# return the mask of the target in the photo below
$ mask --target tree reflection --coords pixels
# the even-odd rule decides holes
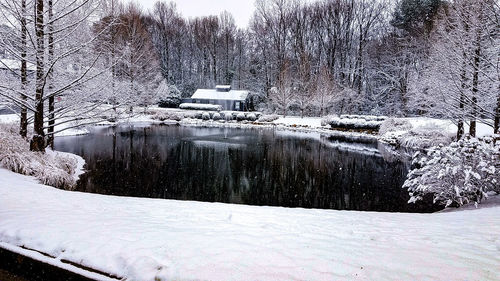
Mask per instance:
[[[408,193],[401,188],[408,170],[408,164],[400,161],[388,162],[378,153],[365,153],[350,149],[344,149],[342,144],[333,147],[329,145],[330,140],[312,139],[277,133],[272,129],[254,130],[207,128],[195,128],[176,126],[153,126],[149,127],[124,127],[100,129],[86,136],[60,138],[56,142],[56,149],[79,154],[85,158],[88,172],[82,176],[78,184],[78,191],[125,196],[160,198],[292,207],[319,208],[354,210],[391,211],[432,211],[436,209],[426,203],[407,205]]]

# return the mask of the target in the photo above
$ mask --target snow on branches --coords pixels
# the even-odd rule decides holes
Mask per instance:
[[[448,206],[460,206],[473,202],[477,205],[483,198],[487,198],[489,191],[500,192],[500,142],[495,144],[492,138],[484,138],[478,139],[468,137],[447,146],[434,146],[425,153],[416,152],[412,165],[414,166],[402,188],[407,188],[411,197],[409,203],[415,202],[422,199],[424,195],[430,193],[434,194],[434,202]]]

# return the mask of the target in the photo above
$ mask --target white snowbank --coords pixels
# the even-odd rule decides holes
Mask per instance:
[[[42,183],[66,189],[74,187],[78,178],[82,173],[83,166],[85,162],[81,157],[71,154],[53,151],[50,149],[46,149],[46,153],[39,153],[30,151],[28,142],[23,138],[18,135],[17,128],[14,124],[0,124],[0,167],[8,169],[12,171],[28,175],[34,176]]]
[[[416,117],[412,118],[402,118],[388,119],[382,126],[380,133],[380,139],[385,142],[395,145],[400,145],[404,147],[421,148],[427,148],[441,143],[445,144],[450,143],[457,133],[457,126],[450,120],[446,120],[423,117]],[[482,123],[478,122],[476,136],[481,137],[493,135],[493,128]],[[465,123],[464,128],[467,134],[469,130],[469,125]]]
[[[308,126],[314,128],[322,128],[321,121],[322,118],[318,117],[303,117],[305,118],[291,116],[283,117],[281,116],[280,118],[272,122],[275,124],[278,124],[288,126]]]
[[[238,280],[497,280],[500,272],[500,207],[496,207],[451,213],[425,214],[410,214],[294,209],[151,199],[127,198],[64,191],[38,184],[31,178],[0,169],[0,242],[37,250],[50,255],[59,260],[63,259],[133,280]]]
[[[76,166],[73,174],[72,175],[75,182],[79,181],[79,177],[85,173],[84,164],[85,166],[86,162],[81,156],[75,154],[64,152],[58,151],[54,151],[50,149],[47,149],[46,152],[47,154],[51,154],[56,157],[58,156],[61,157],[65,157],[74,159],[76,162]]]
[[[195,110],[201,110],[216,111],[220,111],[222,110],[222,106],[221,105],[205,104],[187,103],[182,103],[184,104],[180,104],[179,108],[181,109],[190,110],[190,109]]]
[[[456,135],[458,128],[451,120],[446,120],[429,118],[421,117],[416,117],[414,118],[402,118],[409,121],[412,125],[414,129],[424,130],[428,128],[435,128],[443,131],[448,133],[452,135]],[[493,135],[493,128],[489,126],[482,123],[478,122],[477,127],[476,137],[483,137],[489,135]],[[467,134],[469,131],[469,124],[464,124],[464,129]]]
[[[10,123],[19,122],[20,119],[18,115],[16,114],[6,114],[4,115],[0,115],[0,123],[8,124]]]

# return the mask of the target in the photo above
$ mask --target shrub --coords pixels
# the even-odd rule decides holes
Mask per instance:
[[[348,129],[360,129],[379,130],[381,125],[383,121],[377,121],[371,120],[367,121],[366,119],[362,118],[336,118],[334,117],[329,120],[328,124],[333,128]]]
[[[196,120],[197,119],[202,119],[203,117],[203,113],[201,112],[196,112],[194,116]]]
[[[196,119],[196,112],[186,112],[182,115],[184,115],[184,118]]]
[[[180,112],[172,112],[158,111],[160,112],[156,112],[152,117],[152,119],[162,121],[171,120],[176,121],[180,121],[184,118],[184,114]]]
[[[212,119],[215,121],[221,120],[222,118],[220,113],[214,113]]]
[[[214,111],[218,111],[218,112],[222,110],[222,106],[220,105],[207,104],[187,103],[183,103],[181,104],[180,104],[179,108],[189,110],[195,110]]]
[[[165,79],[159,85],[157,89],[157,94],[159,97],[159,104],[158,102],[159,107],[174,108],[178,107],[180,105],[181,101],[181,93],[175,85],[168,85]]]
[[[389,118],[385,122],[384,121],[380,127],[379,134],[382,135],[388,132],[401,131],[408,131],[412,129],[412,126],[409,121],[403,119],[393,118]]]
[[[410,172],[406,181],[403,187],[408,189],[411,198],[409,202],[415,202],[422,199],[426,194],[430,193],[434,194],[434,202],[448,206],[452,205],[459,206],[472,202],[479,204],[489,191],[500,192],[500,142],[495,145],[492,138],[475,139],[468,137],[457,142],[453,142],[448,146],[441,145],[430,148],[426,154],[420,153],[416,153],[412,164],[414,167]]]
[[[247,115],[247,119],[250,121],[256,121],[257,119],[256,115],[254,113],[250,113]]]
[[[202,115],[202,119],[206,121],[206,120],[210,120],[210,114],[207,112],[203,112]]]
[[[226,113],[228,112],[224,113],[224,118],[226,121],[230,121],[233,120],[233,115],[230,113]]]
[[[241,113],[238,113],[236,117],[237,121],[241,121],[246,120],[246,117],[244,113],[240,112]]]
[[[258,121],[263,122],[272,122],[279,119],[279,115],[274,114],[272,115],[262,115],[260,116]]]
[[[333,115],[329,115],[324,117],[321,119],[321,126],[326,126],[330,125],[331,121],[335,118],[338,118],[338,116]]]
[[[37,152],[30,151],[28,142],[17,134],[17,132],[7,125],[0,125],[0,166],[17,173],[36,177],[41,183],[59,188],[69,189],[76,184],[74,176],[77,165],[77,161],[73,158],[65,156],[49,151],[45,154]]]
[[[385,141],[394,145],[405,147],[409,147],[417,149],[423,149],[442,144],[450,144],[454,136],[441,126],[432,122],[428,123],[427,122],[422,125],[415,127],[406,119],[391,118],[383,122],[380,128],[379,133]]]

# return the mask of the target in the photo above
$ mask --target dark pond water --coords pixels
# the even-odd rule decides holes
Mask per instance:
[[[90,135],[57,138],[55,144],[57,150],[79,154],[86,160],[88,172],[81,177],[76,190],[80,191],[113,195],[247,204],[292,207],[382,211],[419,212],[434,211],[428,204],[407,204],[408,196],[407,191],[401,188],[409,168],[409,163],[397,158],[384,156],[383,149],[376,144],[361,144],[342,142],[311,134],[287,132],[270,129],[249,129],[203,128],[179,126],[136,126],[96,128]]]

